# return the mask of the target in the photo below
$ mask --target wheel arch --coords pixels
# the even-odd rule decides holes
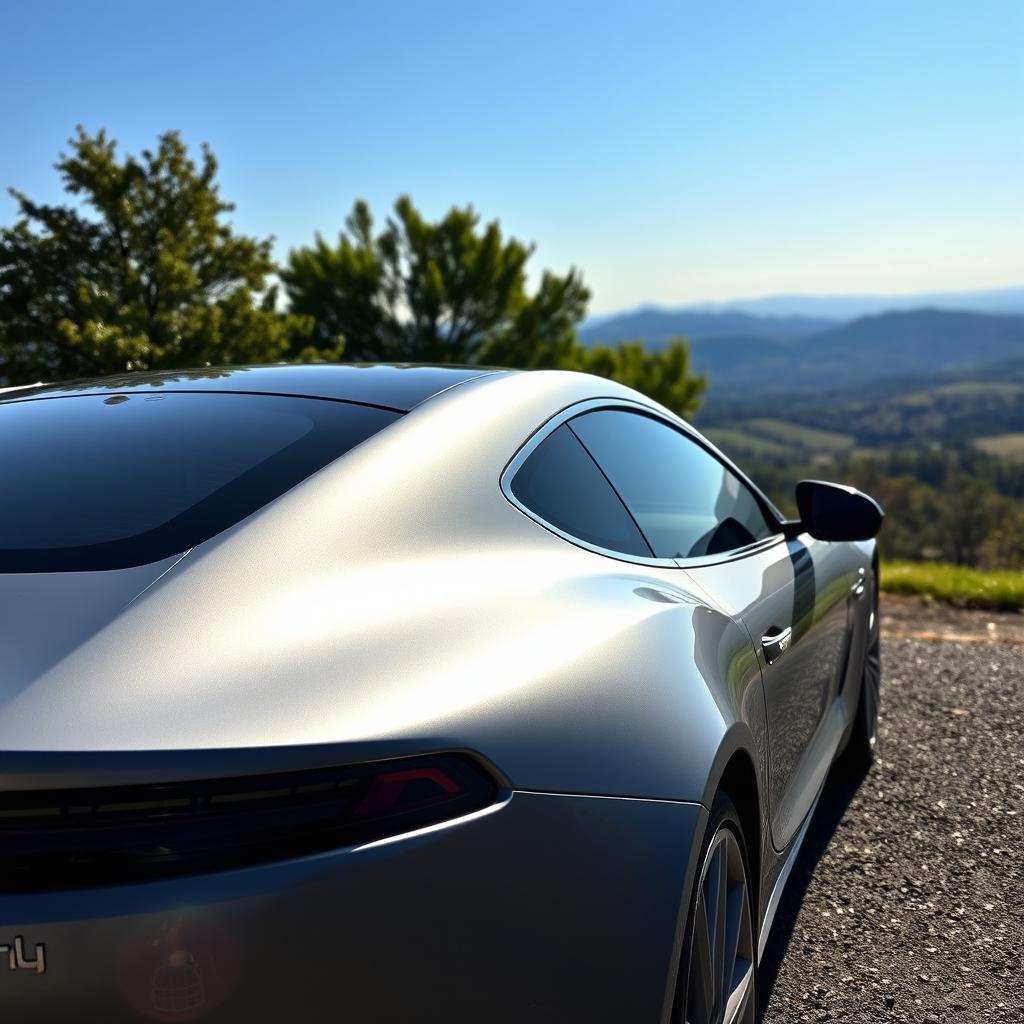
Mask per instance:
[[[734,804],[744,831],[752,883],[755,909],[760,917],[763,878],[766,813],[762,805],[764,789],[760,783],[755,760],[756,755],[752,737],[737,736],[735,730],[723,744],[713,770],[709,775],[708,786],[703,803],[710,809],[718,792],[725,792]]]
[[[687,882],[684,888],[684,899],[680,907],[677,937],[662,1016],[662,1024],[674,1024],[684,992],[683,968],[684,940],[695,895],[696,880],[700,867],[700,855],[705,842],[716,797],[720,792],[727,794],[737,813],[743,830],[749,865],[755,926],[759,932],[761,916],[762,868],[767,831],[764,825],[766,811],[762,807],[762,794],[767,790],[759,783],[757,746],[748,727],[739,721],[724,736],[707,779],[707,786],[702,801],[703,808],[700,829],[694,839],[686,874]]]

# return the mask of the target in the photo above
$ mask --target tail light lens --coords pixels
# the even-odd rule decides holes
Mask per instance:
[[[0,793],[0,887],[7,889],[81,887],[213,871],[317,853],[402,834],[478,811],[497,800],[499,786],[472,760],[457,754],[276,774],[145,785]]]

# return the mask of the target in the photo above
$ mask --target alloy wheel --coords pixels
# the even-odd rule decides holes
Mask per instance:
[[[702,870],[694,915],[686,997],[685,1023],[693,1024],[753,1024],[755,1010],[753,995],[754,989],[755,954],[749,889],[745,865],[738,838],[731,828],[723,826],[715,836],[708,850]]]

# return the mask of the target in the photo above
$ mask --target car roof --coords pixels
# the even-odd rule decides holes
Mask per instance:
[[[200,369],[134,372],[108,377],[0,390],[0,401],[65,396],[84,393],[166,391],[194,392],[199,391],[285,395],[347,401],[383,407],[405,412],[440,392],[469,380],[493,374],[510,372],[485,367],[406,364],[289,364],[213,367]]]

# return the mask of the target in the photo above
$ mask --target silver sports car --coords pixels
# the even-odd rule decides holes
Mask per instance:
[[[629,388],[581,374],[415,366],[276,366],[149,375],[7,390],[0,398],[0,1014],[12,1022],[211,1021],[382,1024],[748,1022],[756,1019],[757,966],[783,886],[829,769],[840,753],[870,760],[878,713],[877,504],[850,488],[809,480],[797,486],[800,521],[787,521],[744,474],[685,422]]]

